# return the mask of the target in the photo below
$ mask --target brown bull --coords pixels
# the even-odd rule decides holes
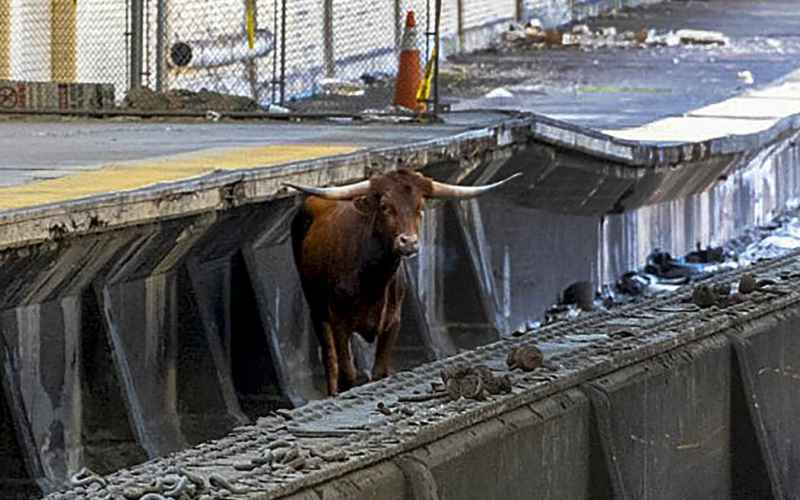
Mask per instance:
[[[443,184],[410,170],[398,170],[347,186],[323,188],[288,185],[313,196],[308,197],[292,222],[291,230],[294,256],[304,293],[310,308],[313,325],[322,347],[329,395],[334,395],[355,385],[357,376],[350,344],[352,332],[358,332],[366,341],[378,341],[372,375],[373,379],[383,378],[391,372],[390,354],[400,329],[401,307],[405,292],[404,276],[398,270],[401,260],[416,253],[419,246],[418,228],[426,198],[461,199],[476,197],[497,187],[519,174],[486,186],[472,187]]]

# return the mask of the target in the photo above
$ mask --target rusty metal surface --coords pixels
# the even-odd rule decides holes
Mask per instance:
[[[228,498],[274,499],[407,452],[472,425],[653,356],[797,304],[800,298],[795,286],[800,277],[800,252],[744,269],[722,273],[708,280],[710,284],[734,284],[743,273],[751,272],[760,280],[769,280],[767,287],[743,296],[743,302],[722,308],[715,306],[703,309],[691,303],[691,288],[606,312],[591,313],[574,321],[556,323],[521,338],[509,338],[354,389],[337,398],[314,401],[301,408],[262,418],[254,425],[238,427],[226,437],[111,474],[102,479],[86,473],[73,479],[74,489],[49,495],[48,500],[83,498],[147,498],[151,500],[166,498],[180,489],[189,498],[215,499]],[[460,364],[485,365],[499,375],[510,374],[512,389],[510,394],[491,395],[482,400],[466,399],[450,400],[431,393],[432,384],[440,383],[440,370]],[[512,348],[535,344],[545,355],[545,366],[529,372],[516,370],[508,373],[505,359]]]

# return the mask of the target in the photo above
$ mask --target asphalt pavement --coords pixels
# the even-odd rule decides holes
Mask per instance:
[[[615,129],[639,126],[670,116],[680,116],[687,112],[771,83],[800,67],[800,10],[795,0],[706,0],[702,1],[675,1],[622,11],[616,15],[585,21],[591,31],[612,27],[619,33],[653,29],[658,33],[686,29],[719,31],[731,40],[727,46],[695,45],[591,48],[587,50],[574,46],[518,50],[499,49],[453,58],[453,64],[444,66],[445,75],[467,71],[465,78],[452,82],[444,94],[458,109],[496,108],[535,112],[581,125],[601,129]],[[510,91],[511,97],[487,98],[482,96],[498,88]],[[750,85],[738,73],[748,71],[754,82]]]

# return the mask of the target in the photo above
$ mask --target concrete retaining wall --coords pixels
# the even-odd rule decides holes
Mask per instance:
[[[487,420],[390,461],[368,468],[287,498],[296,499],[501,499],[677,499],[698,498],[711,499],[800,498],[796,469],[800,455],[796,414],[798,405],[794,367],[800,362],[800,344],[790,332],[800,319],[800,306],[794,304],[790,309],[727,329],[702,340],[585,383],[579,387]]]

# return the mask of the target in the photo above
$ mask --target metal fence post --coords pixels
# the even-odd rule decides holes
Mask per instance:
[[[142,82],[143,64],[143,58],[144,54],[143,45],[144,4],[144,0],[131,0],[131,22],[130,31],[131,35],[130,54],[130,89],[141,87]]]
[[[459,46],[457,51],[462,52],[465,50],[465,35],[464,26],[465,22],[464,17],[464,0],[457,0],[457,33]],[[437,14],[438,16],[438,9]],[[438,25],[437,30],[438,32]]]
[[[435,24],[434,28],[435,36],[435,51],[433,84],[434,104],[434,117],[438,116],[439,108],[439,69],[440,47],[440,20],[441,16],[442,0],[436,0],[435,5]]]
[[[261,93],[258,70],[259,66],[255,57],[248,59],[244,62],[246,69],[250,86],[250,92],[253,99],[257,102],[261,102]],[[245,8],[245,17],[244,22],[247,26],[247,9],[252,8],[253,21],[256,28],[259,24],[259,15],[258,2],[255,0],[245,0],[245,2],[251,2],[250,6]]]
[[[286,16],[287,0],[282,0],[281,9],[282,9],[281,16],[281,57],[280,66],[281,64],[280,73],[280,103],[282,106],[285,102],[286,66]]]
[[[323,34],[324,60],[325,76],[329,78],[336,76],[335,75],[334,33],[333,20],[333,0],[323,0]]]
[[[166,26],[167,0],[157,0],[156,37],[156,45],[155,49],[156,55],[156,91],[161,92],[164,90],[166,77],[166,60],[165,45],[167,36],[166,31]]]
[[[401,0],[395,0],[394,4],[395,36],[395,50],[398,54],[400,50],[400,46],[402,35],[402,13]]]

